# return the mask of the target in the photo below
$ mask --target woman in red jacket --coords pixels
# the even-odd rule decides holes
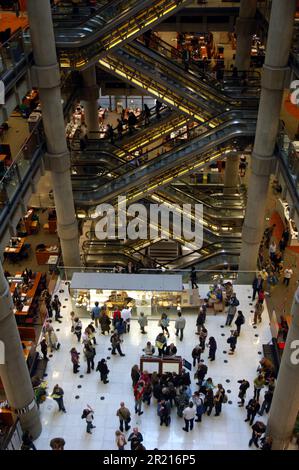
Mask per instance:
[[[144,393],[145,387],[145,383],[143,380],[139,380],[135,386],[134,388],[135,408],[135,413],[138,413],[138,415],[142,415],[143,413],[143,411],[141,411],[142,403],[142,398]]]

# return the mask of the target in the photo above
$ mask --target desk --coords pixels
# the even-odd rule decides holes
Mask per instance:
[[[17,316],[26,316],[28,315],[34,298],[42,275],[39,271],[36,275],[32,288],[25,293],[25,292],[21,294],[26,295],[27,299],[22,311],[16,311],[15,314]]]
[[[26,361],[27,361],[29,354],[30,354],[31,348],[33,344],[33,342],[31,341],[22,341],[22,345],[24,346],[23,351],[24,357]]]
[[[60,248],[56,246],[54,247],[46,247],[43,249],[36,250],[36,259],[38,264],[41,265],[46,264],[48,260],[51,255],[55,255],[59,256],[60,252]]]
[[[183,360],[181,356],[163,356],[163,358],[158,356],[149,356],[143,355],[140,359],[140,368],[141,372],[146,371],[151,375],[154,371],[161,374],[168,372],[175,372],[178,374],[182,373]]]
[[[21,250],[25,242],[26,238],[21,238],[17,246],[13,247],[6,247],[4,251],[7,253],[12,254],[10,253],[16,254],[20,253]]]

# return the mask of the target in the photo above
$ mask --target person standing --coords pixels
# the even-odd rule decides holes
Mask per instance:
[[[266,427],[264,423],[260,421],[256,421],[256,422],[252,427],[252,436],[249,442],[249,446],[250,448],[253,442],[258,449],[259,447],[259,439],[261,438],[262,434],[264,434],[266,430]]]
[[[91,315],[93,321],[94,319],[95,323],[95,327],[98,328],[99,326],[99,319],[101,311],[101,308],[99,306],[99,302],[95,302],[95,306],[92,308]]]
[[[230,344],[230,349],[229,353],[230,355],[234,354],[236,347],[238,335],[237,331],[233,331],[232,329],[231,334],[231,336],[227,339],[227,343]]]
[[[257,321],[261,322],[262,320],[262,313],[264,309],[264,308],[263,304],[258,301],[255,306],[254,315],[253,326],[257,324]]]
[[[80,354],[76,349],[77,348],[72,348],[70,351],[71,355],[71,359],[73,366],[73,372],[74,374],[78,373],[78,370],[80,366],[79,364],[79,360]]]
[[[258,412],[260,408],[260,404],[254,398],[250,400],[249,401],[247,407],[246,405],[247,413],[247,418],[243,421],[247,422],[249,421],[250,423],[248,424],[252,425],[255,417]]]
[[[214,397],[213,388],[209,388],[211,387],[207,388],[205,397],[204,404],[205,412],[206,412],[209,417],[211,413],[214,406]]]
[[[128,431],[130,428],[129,424],[131,420],[131,414],[128,408],[126,407],[124,402],[122,402],[120,403],[120,407],[117,411],[116,416],[120,417],[119,418],[120,423],[119,428],[122,433],[124,429],[123,425],[124,426],[125,424],[125,431]]]
[[[162,329],[163,333],[166,332],[169,338],[170,335],[168,329],[169,324],[169,320],[167,315],[166,313],[162,313],[161,318],[159,323]]]
[[[117,323],[121,317],[121,313],[119,309],[116,308],[113,314],[113,319],[112,324],[113,322],[113,327],[115,328]]]
[[[138,319],[138,322],[140,326],[141,332],[142,334],[146,334],[145,327],[146,326],[148,325],[147,317],[145,315],[144,317],[144,312],[140,312],[140,315]]]
[[[53,310],[54,310],[55,314],[55,320],[61,323],[60,318],[64,318],[60,315],[61,302],[59,300],[58,295],[54,295],[54,298],[51,305]]]
[[[112,345],[112,350],[111,354],[113,355],[117,355],[116,354],[115,350],[117,350],[120,356],[125,356],[122,351],[120,346],[121,342],[121,339],[120,339],[118,334],[116,330],[112,335],[110,339],[110,341]]]
[[[117,127],[118,139],[120,140],[122,139],[123,129],[123,125],[121,120],[119,119],[117,119]]]
[[[218,384],[216,393],[215,393],[214,397],[215,415],[216,416],[220,416],[222,409],[222,404],[224,399],[225,393],[225,391],[222,385],[223,384]]]
[[[204,327],[202,327],[199,337],[199,342],[202,349],[202,352],[204,352],[205,348],[205,344],[207,336],[208,336],[208,332],[206,328]]]
[[[48,350],[48,346],[46,340],[46,339],[47,338],[43,337],[40,343],[41,353],[43,354],[43,358],[45,361],[49,361],[49,358],[47,356]]]
[[[150,109],[147,104],[144,104],[144,116],[145,126],[149,124],[150,124],[150,119],[151,113]]]
[[[62,438],[52,438],[50,442],[50,446],[52,450],[60,450],[58,451],[64,450],[65,442],[66,441]]]
[[[51,396],[57,403],[59,408],[59,411],[66,413],[65,406],[64,408],[64,403],[63,399],[64,393],[63,389],[57,384],[56,384],[53,389]]]
[[[139,380],[135,386],[134,389],[135,407],[135,411],[136,415],[138,413],[139,416],[143,414],[143,411],[141,410],[142,406],[142,401],[143,395],[145,388],[145,383],[143,380]]]
[[[163,332],[160,332],[156,338],[156,344],[155,342],[157,349],[158,347],[158,353],[160,358],[164,353],[165,349],[167,345],[167,340]]]
[[[276,252],[277,246],[274,240],[272,240],[271,244],[270,242],[269,251],[269,256],[271,261],[274,261],[275,254]]]
[[[82,333],[82,324],[81,320],[77,317],[75,317],[74,320],[74,333],[77,337],[79,343],[80,342]]]
[[[269,386],[269,389],[265,392],[264,397],[264,399],[260,410],[258,414],[261,416],[263,415],[264,411],[267,413],[270,411],[271,406],[273,397],[274,389],[274,388]]]
[[[204,401],[205,397],[203,393],[201,393],[198,391],[196,391],[192,397],[194,403],[196,407],[196,413],[197,419],[195,419],[195,422],[201,422],[202,420],[202,415],[204,412]]]
[[[104,308],[102,308],[101,313],[99,319],[99,323],[101,327],[102,334],[105,335],[106,331],[110,334],[110,329],[111,321],[107,313],[107,310]]]
[[[202,351],[202,350],[199,344],[193,348],[192,353],[193,363],[193,367],[196,367],[196,361],[198,365],[200,362]]]
[[[118,429],[115,433],[116,439],[116,444],[118,448],[118,450],[125,450],[125,446],[127,443],[125,435],[119,430]]]
[[[208,360],[209,358],[212,362],[213,361],[215,360],[215,356],[217,348],[217,344],[215,339],[214,337],[210,337],[209,340],[209,344],[208,342],[209,348],[209,353]]]
[[[283,284],[287,286],[288,288],[290,280],[293,274],[293,269],[292,271],[291,267],[289,267],[284,270],[284,275]]]
[[[158,403],[157,411],[158,415],[160,418],[160,426],[162,426],[164,424],[168,427],[170,423],[171,406],[169,401],[164,399],[159,402]]]
[[[195,415],[196,417],[196,409],[192,401],[190,401],[189,404],[189,406],[184,409],[183,412],[183,416],[185,423],[185,427],[182,428],[184,431],[189,432],[189,426],[191,431],[193,430]]]
[[[110,372],[108,368],[106,360],[104,358],[99,361],[97,366],[96,371],[100,372],[100,377],[102,382],[105,384],[109,383],[109,380],[107,380],[109,372]]]
[[[200,388],[202,384],[208,371],[208,367],[205,364],[201,363],[198,365],[197,371],[195,373],[194,378],[197,379],[198,382],[196,383]]]
[[[252,284],[253,291],[252,300],[253,302],[255,299],[256,295],[263,287],[263,280],[261,275],[257,275],[259,276],[256,276]]]
[[[226,326],[230,326],[233,320],[237,310],[237,306],[239,306],[239,302],[237,298],[235,293],[233,293],[230,300],[229,299],[229,304],[227,313]]]
[[[197,281],[197,274],[195,268],[196,267],[192,267],[190,277],[192,289],[196,289],[198,288]]]
[[[94,358],[96,354],[94,349],[90,341],[88,341],[85,345],[84,352],[87,362],[87,372],[88,374],[91,373],[91,369],[94,370]]]
[[[241,327],[245,322],[245,318],[241,310],[238,310],[237,315],[237,317],[235,321],[235,324],[237,328],[237,333],[239,337],[241,331]]]
[[[139,431],[138,427],[134,427],[136,428],[133,428],[133,431],[130,435],[128,439],[129,442],[131,442],[131,450],[135,450],[139,443],[143,442],[143,437],[141,433]]]
[[[130,331],[130,327],[131,311],[128,307],[124,307],[121,312],[121,317],[123,320],[125,324],[125,332],[129,333]]]
[[[138,365],[137,364],[132,367],[131,372],[132,385],[133,389],[135,387],[139,380],[141,375],[140,370]]]
[[[183,317],[181,312],[178,312],[178,317],[175,322],[175,327],[176,331],[175,335],[178,336],[180,333],[180,341],[184,340],[183,339],[183,332],[186,325],[186,319]]]
[[[245,398],[247,390],[250,386],[250,384],[246,379],[242,379],[238,381],[239,384],[240,382],[238,398],[241,400],[237,403],[239,407],[243,407],[245,402]]]
[[[259,374],[254,380],[254,400],[255,398],[258,402],[259,401],[260,393],[265,384],[265,379],[263,375],[261,374]]]

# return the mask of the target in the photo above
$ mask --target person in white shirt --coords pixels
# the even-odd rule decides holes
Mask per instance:
[[[189,425],[190,427],[190,431],[194,430],[193,429],[194,421],[196,414],[196,409],[192,401],[190,401],[189,404],[189,406],[183,410],[183,417],[185,421],[185,427],[182,428],[184,431],[189,432]]]
[[[88,405],[87,411],[88,409],[88,413],[86,413],[86,421],[87,425],[86,432],[90,434],[92,434],[91,429],[92,429],[97,427],[92,424],[93,422],[94,417],[93,415],[94,411],[88,404],[87,407]]]
[[[288,286],[291,278],[293,274],[293,271],[290,266],[289,268],[284,269],[284,274],[283,285],[284,283],[287,287]]]
[[[121,317],[125,324],[126,330],[129,334],[130,328],[131,310],[129,308],[125,307],[124,307],[121,312]]]

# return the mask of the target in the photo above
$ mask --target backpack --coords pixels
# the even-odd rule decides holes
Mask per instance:
[[[224,403],[224,404],[228,402],[228,396],[225,394],[224,394],[222,402]]]
[[[238,299],[235,299],[234,302],[234,306],[237,306],[235,307],[239,306],[240,303]]]
[[[89,413],[91,411],[88,409],[84,409],[82,413],[81,419],[85,419]]]
[[[241,324],[244,324],[245,322],[245,318],[243,314]]]

